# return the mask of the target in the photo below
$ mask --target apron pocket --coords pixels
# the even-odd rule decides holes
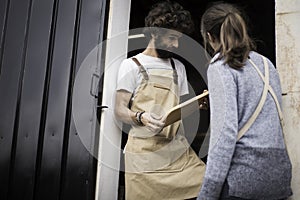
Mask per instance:
[[[154,82],[153,87],[166,90],[170,90],[170,86],[169,88],[168,86],[155,83]]]

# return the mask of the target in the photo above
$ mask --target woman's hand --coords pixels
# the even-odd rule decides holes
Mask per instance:
[[[209,103],[207,102],[209,102],[207,97],[200,99],[199,102],[199,109],[206,110],[208,110],[209,106]],[[204,90],[203,93],[208,91],[206,90]]]

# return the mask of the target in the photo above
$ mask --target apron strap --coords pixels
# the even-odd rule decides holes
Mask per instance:
[[[137,58],[133,57],[132,59],[137,65],[139,67],[139,71],[142,75],[145,80],[149,80],[149,78],[147,72],[144,67],[138,60]]]
[[[174,61],[171,57],[170,59],[171,64],[173,71],[173,76],[174,82],[177,86],[178,82],[178,77],[177,70],[176,70]]]
[[[281,125],[283,128],[283,116],[281,108],[277,97],[272,87],[271,88],[270,84],[268,89],[275,102],[278,112],[279,117],[280,119]],[[263,81],[265,81],[265,77],[263,75],[259,70],[257,66],[253,63],[253,61],[249,59],[250,63],[255,67]]]
[[[146,80],[149,80],[149,76],[148,76],[147,72],[144,67],[138,60],[137,58],[133,57],[132,60],[136,63],[139,68],[139,72],[144,76],[142,77]],[[173,75],[174,83],[177,84],[178,84],[178,77],[177,70],[176,70],[174,61],[171,57],[170,59],[171,64],[173,71]]]
[[[265,73],[265,76],[261,75],[263,76],[261,77],[264,83],[264,90],[263,88],[262,96],[254,112],[247,122],[239,131],[237,140],[238,140],[244,135],[254,122],[262,109],[263,106],[266,100],[268,91],[271,87],[269,84],[269,69],[267,61],[265,57],[263,57]],[[250,62],[260,75],[260,73],[261,73],[257,66],[249,59]]]

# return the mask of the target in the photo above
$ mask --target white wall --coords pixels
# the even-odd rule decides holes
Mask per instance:
[[[276,17],[275,15],[276,23],[276,62],[277,68],[280,74],[283,92],[285,94],[283,97],[283,107],[285,122],[284,131],[289,153],[293,166],[293,171],[292,186],[294,194],[291,199],[296,200],[300,200],[300,21],[300,0],[276,0]]]

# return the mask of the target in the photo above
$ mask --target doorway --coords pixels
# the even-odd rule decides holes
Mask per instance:
[[[227,0],[225,2],[236,4],[244,10],[247,17],[246,21],[249,27],[249,35],[253,38],[256,43],[258,52],[266,56],[275,64],[275,1],[271,0],[261,1],[257,0],[251,1]],[[178,3],[191,12],[195,26],[195,32],[189,36],[201,45],[204,43],[200,34],[200,19],[205,10],[211,3],[217,1],[202,0],[204,1],[194,0],[185,1],[183,0],[177,0]],[[144,27],[144,19],[150,10],[152,5],[160,1],[157,0],[146,0],[148,1],[131,0],[131,6],[129,26],[130,30]],[[206,67],[204,66],[194,66],[182,57],[176,56],[185,66],[190,87],[196,94],[200,94],[203,90],[207,88],[205,75],[199,73],[198,67]],[[209,111],[201,111],[200,113],[201,121],[198,122],[197,132],[188,139],[192,147],[197,154],[204,144],[204,140],[209,126]],[[118,199],[123,200],[125,196],[124,191],[124,172],[120,170],[119,177],[119,191]],[[146,39],[141,36],[136,37],[132,35],[129,35],[128,44],[128,49],[133,49],[129,47],[136,45],[134,43],[145,43]],[[127,135],[129,127],[125,126],[123,130],[121,148],[123,149],[127,140]],[[193,116],[190,116],[184,120],[184,126],[187,130]],[[130,57],[144,50],[142,48],[137,50],[128,52],[127,57]],[[124,165],[123,155],[121,155],[121,161],[120,165]],[[206,162],[206,156],[200,156],[203,161]]]

